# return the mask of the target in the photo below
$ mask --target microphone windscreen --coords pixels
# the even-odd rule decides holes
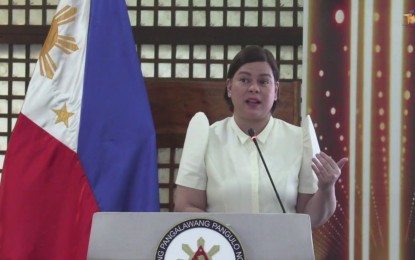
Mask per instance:
[[[255,134],[255,130],[253,128],[249,128],[248,131],[249,136],[253,137],[257,134]]]

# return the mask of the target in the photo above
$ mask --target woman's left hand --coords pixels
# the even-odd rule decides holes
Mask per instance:
[[[341,159],[337,163],[329,156],[323,152],[319,152],[312,160],[312,168],[317,176],[318,180],[318,185],[319,189],[324,191],[333,187],[340,176],[342,168],[348,160],[347,156]]]

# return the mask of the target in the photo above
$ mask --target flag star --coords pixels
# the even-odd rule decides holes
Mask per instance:
[[[68,125],[69,117],[70,117],[74,115],[74,113],[70,112],[67,111],[67,107],[66,102],[63,107],[60,109],[51,109],[56,113],[57,117],[57,120],[56,118],[55,124],[57,124],[61,122],[63,122],[66,126],[68,129]]]

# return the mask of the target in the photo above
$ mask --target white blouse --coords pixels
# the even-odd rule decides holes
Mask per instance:
[[[226,118],[209,126],[206,116],[202,113],[197,113],[189,124],[178,173],[176,184],[200,190],[206,190],[207,196],[207,212],[225,212],[276,213],[282,211],[257,149],[251,138],[238,127],[233,117]],[[285,209],[289,213],[296,213],[295,209],[298,193],[315,193],[317,189],[317,179],[311,167],[311,159],[314,155],[309,131],[287,123],[279,119],[271,118],[264,130],[256,137],[263,156]],[[312,130],[311,135],[315,135],[314,128]]]

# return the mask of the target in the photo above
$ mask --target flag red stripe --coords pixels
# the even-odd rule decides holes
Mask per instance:
[[[87,248],[93,213],[99,210],[83,169],[76,153],[71,150],[34,123],[24,115],[20,115],[11,138],[5,162],[0,193],[0,255],[4,259],[66,259],[86,259]]]

